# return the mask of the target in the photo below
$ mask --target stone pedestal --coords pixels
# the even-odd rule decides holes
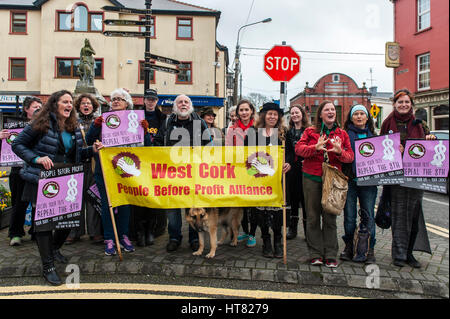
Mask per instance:
[[[84,81],[78,80],[76,86],[74,93],[75,96],[77,96],[84,93],[88,93],[94,95],[97,100],[100,104],[100,106],[101,106],[98,111],[100,115],[101,110],[106,109],[104,108],[109,108],[108,105],[109,105],[105,98],[104,98],[94,86],[86,83]]]

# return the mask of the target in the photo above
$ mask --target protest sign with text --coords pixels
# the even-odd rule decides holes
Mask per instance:
[[[403,180],[403,172],[402,155],[399,149],[400,143],[400,133],[385,135],[355,140],[355,153],[356,175],[358,177],[357,186],[384,185],[402,184]]]
[[[10,133],[9,137],[4,139],[1,141],[0,160],[0,166],[6,166],[10,167],[17,166],[23,166],[23,160],[16,155],[12,150],[11,146],[14,140],[20,133],[22,131],[26,124],[23,120],[17,119],[18,120],[4,121],[3,125],[3,129],[8,131]]]
[[[281,179],[282,175],[283,151],[281,146],[245,147],[180,147],[157,147],[105,148],[100,151],[101,163],[111,206],[115,207],[128,204],[146,207],[157,208],[223,207],[253,207],[257,206],[282,207],[283,197]]]
[[[102,125],[102,142],[105,147],[127,145],[135,145],[133,146],[143,145],[144,137],[144,130],[140,122],[145,119],[144,110],[123,110],[121,111],[116,111],[106,112],[102,114],[104,121]]]
[[[82,208],[83,186],[84,170],[83,165],[55,165],[55,168],[48,170],[42,170],[38,184],[38,189],[34,221],[35,231],[49,231],[55,229],[60,229],[75,228],[80,226],[80,217]]]
[[[447,192],[446,185],[449,169],[449,140],[407,140],[403,156],[404,176],[404,183],[402,186],[421,189],[445,194]]]

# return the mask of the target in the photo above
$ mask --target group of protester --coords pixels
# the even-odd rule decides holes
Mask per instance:
[[[283,110],[276,103],[265,103],[258,113],[251,101],[243,100],[229,110],[230,124],[223,132],[214,125],[215,115],[211,109],[206,109],[199,115],[195,112],[190,98],[185,95],[176,96],[171,114],[164,114],[157,107],[157,91],[149,88],[144,95],[145,119],[140,123],[144,129],[144,145],[149,147],[158,146],[194,146],[198,135],[202,145],[246,146],[251,145],[285,145],[285,161],[282,172],[286,174],[288,219],[288,239],[296,239],[301,206],[303,227],[311,264],[337,268],[338,245],[336,216],[323,211],[321,206],[322,184],[322,162],[327,161],[349,176],[349,188],[344,212],[345,248],[340,255],[341,260],[351,260],[353,256],[353,242],[357,217],[357,201],[369,214],[370,248],[365,262],[374,264],[375,231],[374,210],[377,193],[377,186],[357,186],[354,157],[356,139],[374,136],[375,131],[367,109],[362,105],[353,105],[342,129],[336,119],[336,109],[332,101],[324,101],[319,106],[312,126],[303,107],[297,104],[290,108],[290,123],[285,127]],[[43,265],[43,277],[52,284],[59,285],[61,280],[56,272],[54,261],[67,263],[67,259],[59,251],[65,241],[69,245],[84,235],[84,228],[94,241],[104,241],[106,255],[116,255],[113,226],[98,152],[103,146],[101,142],[102,115],[95,117],[99,104],[93,95],[81,94],[74,102],[71,92],[63,90],[52,94],[44,106],[38,98],[27,98],[23,104],[23,119],[30,122],[13,142],[12,149],[25,163],[23,169],[13,168],[10,177],[14,210],[11,219],[9,234],[11,246],[20,245],[26,209],[30,201],[35,212],[37,187],[40,169],[51,169],[57,163],[85,163],[85,185],[90,185],[95,181],[101,197],[101,215],[86,200],[84,206],[86,224],[76,229],[35,232],[33,228],[29,231],[36,240]],[[392,214],[392,255],[395,266],[421,267],[412,254],[413,250],[430,251],[423,217],[422,204],[423,191],[390,185]],[[182,222],[181,209],[154,209],[125,206],[115,208],[115,218],[121,247],[128,253],[135,250],[129,235],[131,210],[137,246],[151,245],[154,241],[155,216],[167,216],[169,239],[166,249],[169,253],[178,249],[182,241]],[[263,242],[262,253],[265,257],[282,258],[282,209],[271,207],[245,208],[239,241],[245,240],[248,247],[256,246],[256,230],[259,225]],[[403,147],[407,138],[432,138],[413,115],[413,98],[408,90],[399,90],[393,97],[394,110],[382,124],[381,134],[400,133]],[[133,101],[127,90],[119,88],[111,92],[111,111],[133,109]],[[189,243],[193,251],[198,250],[198,233],[189,227]],[[190,140],[183,140],[179,134],[172,134],[176,128],[184,128],[189,132]],[[8,138],[9,132],[2,129],[0,139]],[[271,240],[270,229],[273,233],[273,246]]]

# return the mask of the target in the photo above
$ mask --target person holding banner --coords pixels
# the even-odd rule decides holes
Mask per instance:
[[[168,146],[172,147],[183,146],[204,146],[211,143],[212,139],[206,124],[197,114],[194,110],[191,99],[182,93],[175,98],[173,106],[173,112],[162,125],[154,139],[155,146]],[[181,232],[182,224],[181,209],[166,209],[168,221],[169,242],[166,247],[167,252],[172,252],[177,250],[180,245],[183,236]],[[192,251],[197,251],[199,247],[198,233],[189,225],[189,241]]]
[[[322,191],[322,164],[328,156],[330,166],[334,166],[341,170],[342,163],[351,163],[354,159],[354,154],[351,147],[350,140],[347,133],[339,127],[336,117],[336,110],[334,105],[331,101],[325,100],[319,105],[313,126],[306,129],[301,138],[295,147],[295,154],[304,158],[303,165],[303,189],[307,214],[307,228],[306,235],[310,257],[310,261],[311,265],[321,265],[325,263],[325,267],[334,268],[338,266],[336,258],[338,251],[338,244],[336,218],[337,216],[323,211],[321,203]]]
[[[254,105],[249,100],[241,99],[235,109],[235,113],[236,119],[234,123],[227,131],[225,139],[225,146],[243,146],[245,138],[250,131],[254,135],[255,131],[253,126],[256,112]],[[247,240],[246,246],[251,248],[256,246],[256,238],[255,238],[257,226],[257,217],[253,209],[245,207],[241,225],[243,232],[238,237],[239,242]],[[231,109],[230,112],[230,119],[231,115]]]
[[[287,200],[290,207],[290,214],[288,215],[287,222],[289,228],[286,237],[288,239],[294,239],[297,235],[297,229],[299,218],[299,209],[301,204],[303,219],[303,227],[306,240],[306,208],[303,194],[302,183],[302,164],[303,158],[299,157],[295,155],[295,145],[300,139],[306,128],[310,126],[308,118],[304,108],[299,105],[293,105],[290,109],[290,117],[289,128],[287,132],[287,141],[291,142],[285,146],[289,148],[294,155],[294,158],[291,169],[286,176],[287,196]]]
[[[345,245],[344,251],[340,254],[340,259],[348,261],[353,259],[354,251],[353,247],[354,235],[356,228],[358,211],[357,204],[358,199],[361,208],[368,212],[369,220],[368,227],[370,235],[370,240],[366,263],[375,263],[374,247],[376,242],[375,236],[376,230],[374,218],[374,212],[377,195],[377,186],[358,186],[357,183],[355,160],[350,164],[343,164],[343,173],[349,178],[348,183],[348,189],[346,203],[344,209],[344,229],[345,233],[343,237]],[[373,122],[370,118],[369,113],[365,106],[357,104],[352,107],[344,124],[344,130],[348,133],[353,152],[355,153],[355,139],[370,137],[376,135]]]
[[[430,246],[423,213],[422,204],[424,191],[419,189],[410,188],[399,185],[389,185],[391,198],[392,228],[392,257],[394,265],[400,267],[407,265],[416,268],[420,268],[421,264],[417,261],[413,255],[413,251],[423,251],[431,254],[431,250]],[[400,150],[403,154],[406,139],[424,139],[431,140],[437,138],[433,135],[426,135],[421,120],[416,119],[413,113],[413,108],[414,104],[413,95],[407,89],[403,89],[396,92],[393,99],[393,105],[394,109],[388,117],[383,121],[380,134],[385,134],[400,133],[401,146]]]
[[[216,115],[213,110],[212,108],[208,107],[201,111],[200,117],[204,120],[208,127],[213,138],[214,146],[222,146],[224,137],[222,131],[216,127],[215,122]]]
[[[10,246],[17,246],[21,244],[21,239],[25,234],[23,226],[24,226],[26,211],[30,202],[22,201],[22,197],[25,181],[20,175],[20,171],[21,167],[12,167],[9,176],[9,184],[11,192],[11,202],[13,209],[10,220],[8,236],[10,239]],[[21,117],[24,121],[31,121],[33,116],[42,106],[42,101],[36,97],[29,96],[24,99]],[[10,132],[7,130],[2,130],[0,133],[0,138],[2,141],[10,137]],[[28,233],[32,234],[32,227]]]
[[[110,210],[100,159],[96,153],[94,157],[96,162],[94,174],[95,181],[101,196],[102,208],[101,216],[104,234],[105,251],[105,255],[112,256],[117,254],[114,238],[115,238],[113,224],[111,218]],[[116,222],[120,244],[126,252],[132,252],[135,250],[128,236],[130,216],[130,205],[124,205],[114,209]],[[118,88],[110,94],[111,101],[110,105],[112,111],[119,111],[133,108],[133,102],[129,93],[124,88]],[[86,135],[86,141],[88,145],[92,145],[96,141],[101,140],[102,132],[102,123],[105,121],[101,115],[95,119]],[[141,123],[145,131],[148,127],[148,124]]]
[[[283,252],[282,236],[283,218],[282,208],[276,207],[256,207],[254,211],[257,217],[258,224],[261,230],[263,242],[262,253],[264,257],[273,258],[283,258]],[[258,145],[282,145],[283,141],[286,137],[286,128],[283,123],[283,111],[277,103],[265,103],[260,112],[255,127],[258,131]],[[290,148],[286,148],[286,159],[283,168],[283,173],[287,173],[291,169],[291,165],[294,155]],[[244,142],[246,146],[252,145],[252,141],[247,134]],[[271,236],[269,231],[272,227],[273,235],[273,247],[271,241]],[[291,143],[289,140],[287,143]]]
[[[22,198],[23,201],[31,201],[33,208],[33,216],[36,209],[37,194],[39,177],[42,169],[48,170],[58,163],[69,163],[78,164],[89,158],[103,146],[101,143],[95,143],[92,147],[84,148],[82,136],[78,126],[76,114],[73,108],[72,95],[68,90],[62,90],[52,94],[41,110],[31,123],[27,125],[14,141],[12,145],[13,150],[25,163],[21,173],[22,178],[26,181]],[[59,229],[52,231],[39,231],[35,228],[35,235],[43,266],[43,276],[51,285],[61,285],[62,282],[56,271],[54,264],[55,260],[62,263],[68,263],[67,258],[62,255],[59,250],[68,236],[70,229]]]
[[[87,225],[87,231],[92,240],[97,243],[103,241],[102,230],[102,225],[100,216],[89,200],[84,200],[83,202],[84,208],[82,212],[81,224],[79,228],[73,228],[66,240],[65,244],[69,245],[79,240],[81,236],[85,234],[85,220]],[[85,136],[94,119],[94,115],[100,105],[96,98],[92,95],[88,93],[83,93],[77,97],[74,103],[74,106],[78,114],[79,127],[82,134],[85,146],[87,146]],[[87,191],[95,182],[93,176],[94,164],[91,160],[84,165],[86,166],[85,173],[85,194],[84,198],[87,199]]]

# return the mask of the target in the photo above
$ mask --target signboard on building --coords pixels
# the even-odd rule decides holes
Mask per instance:
[[[395,68],[400,66],[400,47],[398,43],[394,42],[388,42],[386,43],[385,52],[385,63],[386,67]]]

